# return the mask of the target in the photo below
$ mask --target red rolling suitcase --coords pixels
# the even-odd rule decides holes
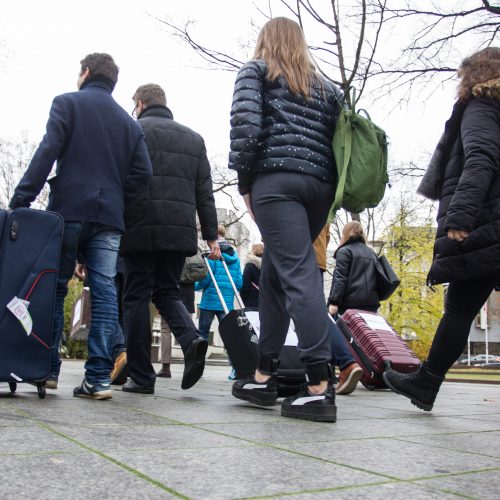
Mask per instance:
[[[19,208],[12,211],[0,210],[0,382],[9,382],[10,392],[15,392],[18,382],[28,382],[37,386],[39,398],[45,398],[45,382],[49,374],[50,348],[51,344],[53,315],[61,245],[64,225],[62,217],[56,213],[25,208]]]
[[[372,312],[353,309],[348,309],[336,322],[346,339],[357,363],[363,368],[363,374],[361,381],[369,390],[387,388],[381,376],[388,366],[402,373],[409,373],[418,369],[420,362],[417,357],[399,336],[388,324],[382,316]]]

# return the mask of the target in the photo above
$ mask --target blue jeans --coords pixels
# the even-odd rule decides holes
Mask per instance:
[[[331,344],[332,356],[332,363],[335,367],[336,364],[342,370],[352,363],[356,361],[352,354],[347,345],[347,342],[344,336],[337,326],[330,320],[329,331],[329,335]]]
[[[55,378],[59,377],[61,362],[59,351],[64,323],[64,302],[68,289],[68,282],[72,277],[77,258],[86,266],[91,298],[91,322],[88,339],[88,359],[85,365],[85,377],[90,384],[105,384],[110,382],[109,376],[113,367],[112,354],[114,348],[124,336],[118,321],[118,312],[117,295],[114,280],[116,272],[116,263],[122,232],[108,226],[91,222],[65,222],[57,285],[51,354],[51,377]]]
[[[201,337],[208,341],[210,328],[214,318],[214,316],[217,316],[219,323],[224,319],[225,315],[224,311],[218,311],[203,309],[200,308],[198,327],[199,333]]]

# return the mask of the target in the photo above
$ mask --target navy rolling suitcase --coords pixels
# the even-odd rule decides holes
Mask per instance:
[[[11,392],[15,392],[18,382],[28,382],[37,386],[39,398],[45,398],[45,382],[49,374],[50,352],[56,286],[64,222],[61,216],[56,213],[25,208],[19,208],[12,211],[0,210],[0,381],[9,383]]]
[[[259,334],[258,311],[253,308],[245,308],[240,296],[235,286],[229,271],[224,261],[222,261],[226,272],[233,287],[240,309],[228,310],[212,271],[204,255],[207,267],[226,315],[219,325],[219,332],[236,374],[237,378],[245,378],[253,375],[258,361],[257,343]],[[279,357],[280,363],[277,373],[277,388],[279,397],[285,397],[299,392],[301,386],[305,381],[305,369],[299,358],[295,333],[292,326],[289,331],[286,343]]]

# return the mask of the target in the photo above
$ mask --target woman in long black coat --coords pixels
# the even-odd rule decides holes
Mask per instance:
[[[384,380],[392,390],[409,398],[413,404],[426,411],[431,410],[445,374],[464,350],[472,322],[495,287],[500,281],[500,48],[488,47],[463,60],[458,72],[460,79],[457,102],[419,189],[420,193],[432,199],[439,199],[438,222],[433,261],[428,278],[430,284],[449,283],[444,314],[439,324],[427,359],[417,373],[407,375],[392,371],[384,373]]]

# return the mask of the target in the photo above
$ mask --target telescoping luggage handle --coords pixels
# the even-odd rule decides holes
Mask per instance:
[[[224,299],[219,287],[207,258],[208,253],[203,253],[202,255],[215,288],[219,299],[223,307],[224,313],[227,315],[229,311],[228,307]],[[230,272],[225,261],[223,257],[221,256],[220,260],[231,284],[240,308],[244,309],[244,305],[240,295],[236,287]]]

